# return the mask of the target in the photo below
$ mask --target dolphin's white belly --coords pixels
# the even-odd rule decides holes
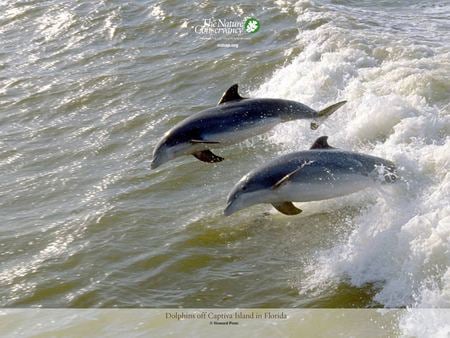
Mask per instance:
[[[210,149],[211,148],[221,147],[223,146],[235,144],[260,134],[266,133],[282,121],[280,118],[272,118],[268,119],[263,119],[254,124],[246,126],[239,127],[232,131],[226,131],[222,132],[220,131],[212,133],[206,133],[203,138],[208,141],[219,142],[219,144],[215,145],[211,145]]]
[[[277,190],[275,198],[279,201],[284,201],[303,202],[323,200],[347,195],[369,187],[375,184],[374,181],[366,176],[353,174],[342,176],[338,180],[330,181],[306,183],[288,182]]]

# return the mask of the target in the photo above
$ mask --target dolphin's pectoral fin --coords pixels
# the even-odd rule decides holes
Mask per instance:
[[[190,143],[195,144],[203,143],[204,144],[218,144],[221,142],[215,141],[211,141],[195,139],[192,139],[191,138]]]
[[[238,84],[234,84],[224,93],[218,103],[218,105],[222,104],[226,102],[240,100],[245,99],[245,98],[240,96],[238,92]]]
[[[329,136],[322,136],[318,138],[317,138],[313,144],[310,148],[311,149],[332,149],[334,148],[330,146],[327,141],[328,137]]]
[[[317,116],[325,118],[329,116],[333,113],[348,101],[342,101],[327,107],[317,112]]]
[[[215,163],[220,162],[224,160],[225,159],[221,157],[216,155],[209,150],[204,150],[202,151],[194,152],[192,155],[201,161],[209,163]]]
[[[274,203],[272,203],[273,207],[279,211],[280,212],[286,215],[296,215],[301,213],[303,211],[302,210],[294,206],[295,205],[291,202],[287,201],[286,202]]]
[[[314,163],[314,161],[305,161],[302,165],[297,168],[284,176],[275,183],[271,188],[273,189],[277,189],[283,185],[288,182],[289,178],[290,179],[298,172],[306,166],[310,165]]]
[[[288,174],[283,177],[275,183],[272,187],[272,189],[276,189],[283,185],[284,184],[296,173],[301,169],[304,167],[302,166],[294,170]]]

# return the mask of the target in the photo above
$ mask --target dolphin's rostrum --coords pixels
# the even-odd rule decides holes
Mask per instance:
[[[252,171],[243,177],[235,186],[229,195],[224,215],[228,216],[237,211],[256,204],[269,203],[282,213],[289,215],[299,214],[302,210],[294,206],[292,202],[304,202],[328,199],[353,193],[380,182],[393,183],[397,178],[395,166],[392,162],[378,157],[337,149],[328,145],[326,136],[322,136],[315,141],[310,150],[296,152],[282,156]]]
[[[311,128],[316,129],[317,123],[326,118],[343,105],[346,101],[339,102],[320,111],[315,110],[299,102],[281,99],[263,98],[245,98],[239,95],[237,83],[224,93],[217,106],[197,113],[180,122],[167,132],[158,143],[153,154],[152,169],[156,168],[166,162],[182,155],[192,155],[202,161],[210,163],[221,162],[223,158],[212,153],[210,149],[238,143],[248,138],[268,131],[278,124],[284,122],[301,119],[312,119]]]

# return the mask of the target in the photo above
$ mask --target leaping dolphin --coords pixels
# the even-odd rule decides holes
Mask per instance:
[[[277,158],[245,175],[235,186],[229,195],[226,208],[223,212],[226,216],[253,205],[263,203],[270,203],[280,212],[287,215],[299,214],[302,210],[294,206],[292,202],[303,202],[323,200],[345,195],[364,189],[380,181],[390,183],[395,181],[397,177],[395,165],[390,161],[381,158],[349,151],[342,150],[331,147],[327,142],[327,136],[322,136],[315,141],[310,150],[291,153]]]
[[[301,119],[312,119],[311,129],[316,129],[319,122],[325,119],[343,105],[346,101],[339,102],[319,111],[313,109],[299,102],[281,99],[263,98],[245,98],[239,95],[237,83],[224,93],[217,106],[204,110],[189,117],[177,124],[164,135],[158,143],[153,153],[152,170],[168,161],[183,155],[192,155],[202,161],[210,163],[221,162],[223,158],[211,152],[210,148],[217,148],[238,143],[253,136],[267,132],[279,123]]]

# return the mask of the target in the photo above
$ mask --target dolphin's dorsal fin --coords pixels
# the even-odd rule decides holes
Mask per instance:
[[[238,92],[238,84],[234,84],[224,93],[218,103],[219,105],[227,102],[241,100],[246,98],[240,96]]]
[[[332,149],[334,148],[330,146],[327,141],[328,137],[329,136],[322,136],[315,140],[315,141],[311,147],[309,148],[312,149]]]

